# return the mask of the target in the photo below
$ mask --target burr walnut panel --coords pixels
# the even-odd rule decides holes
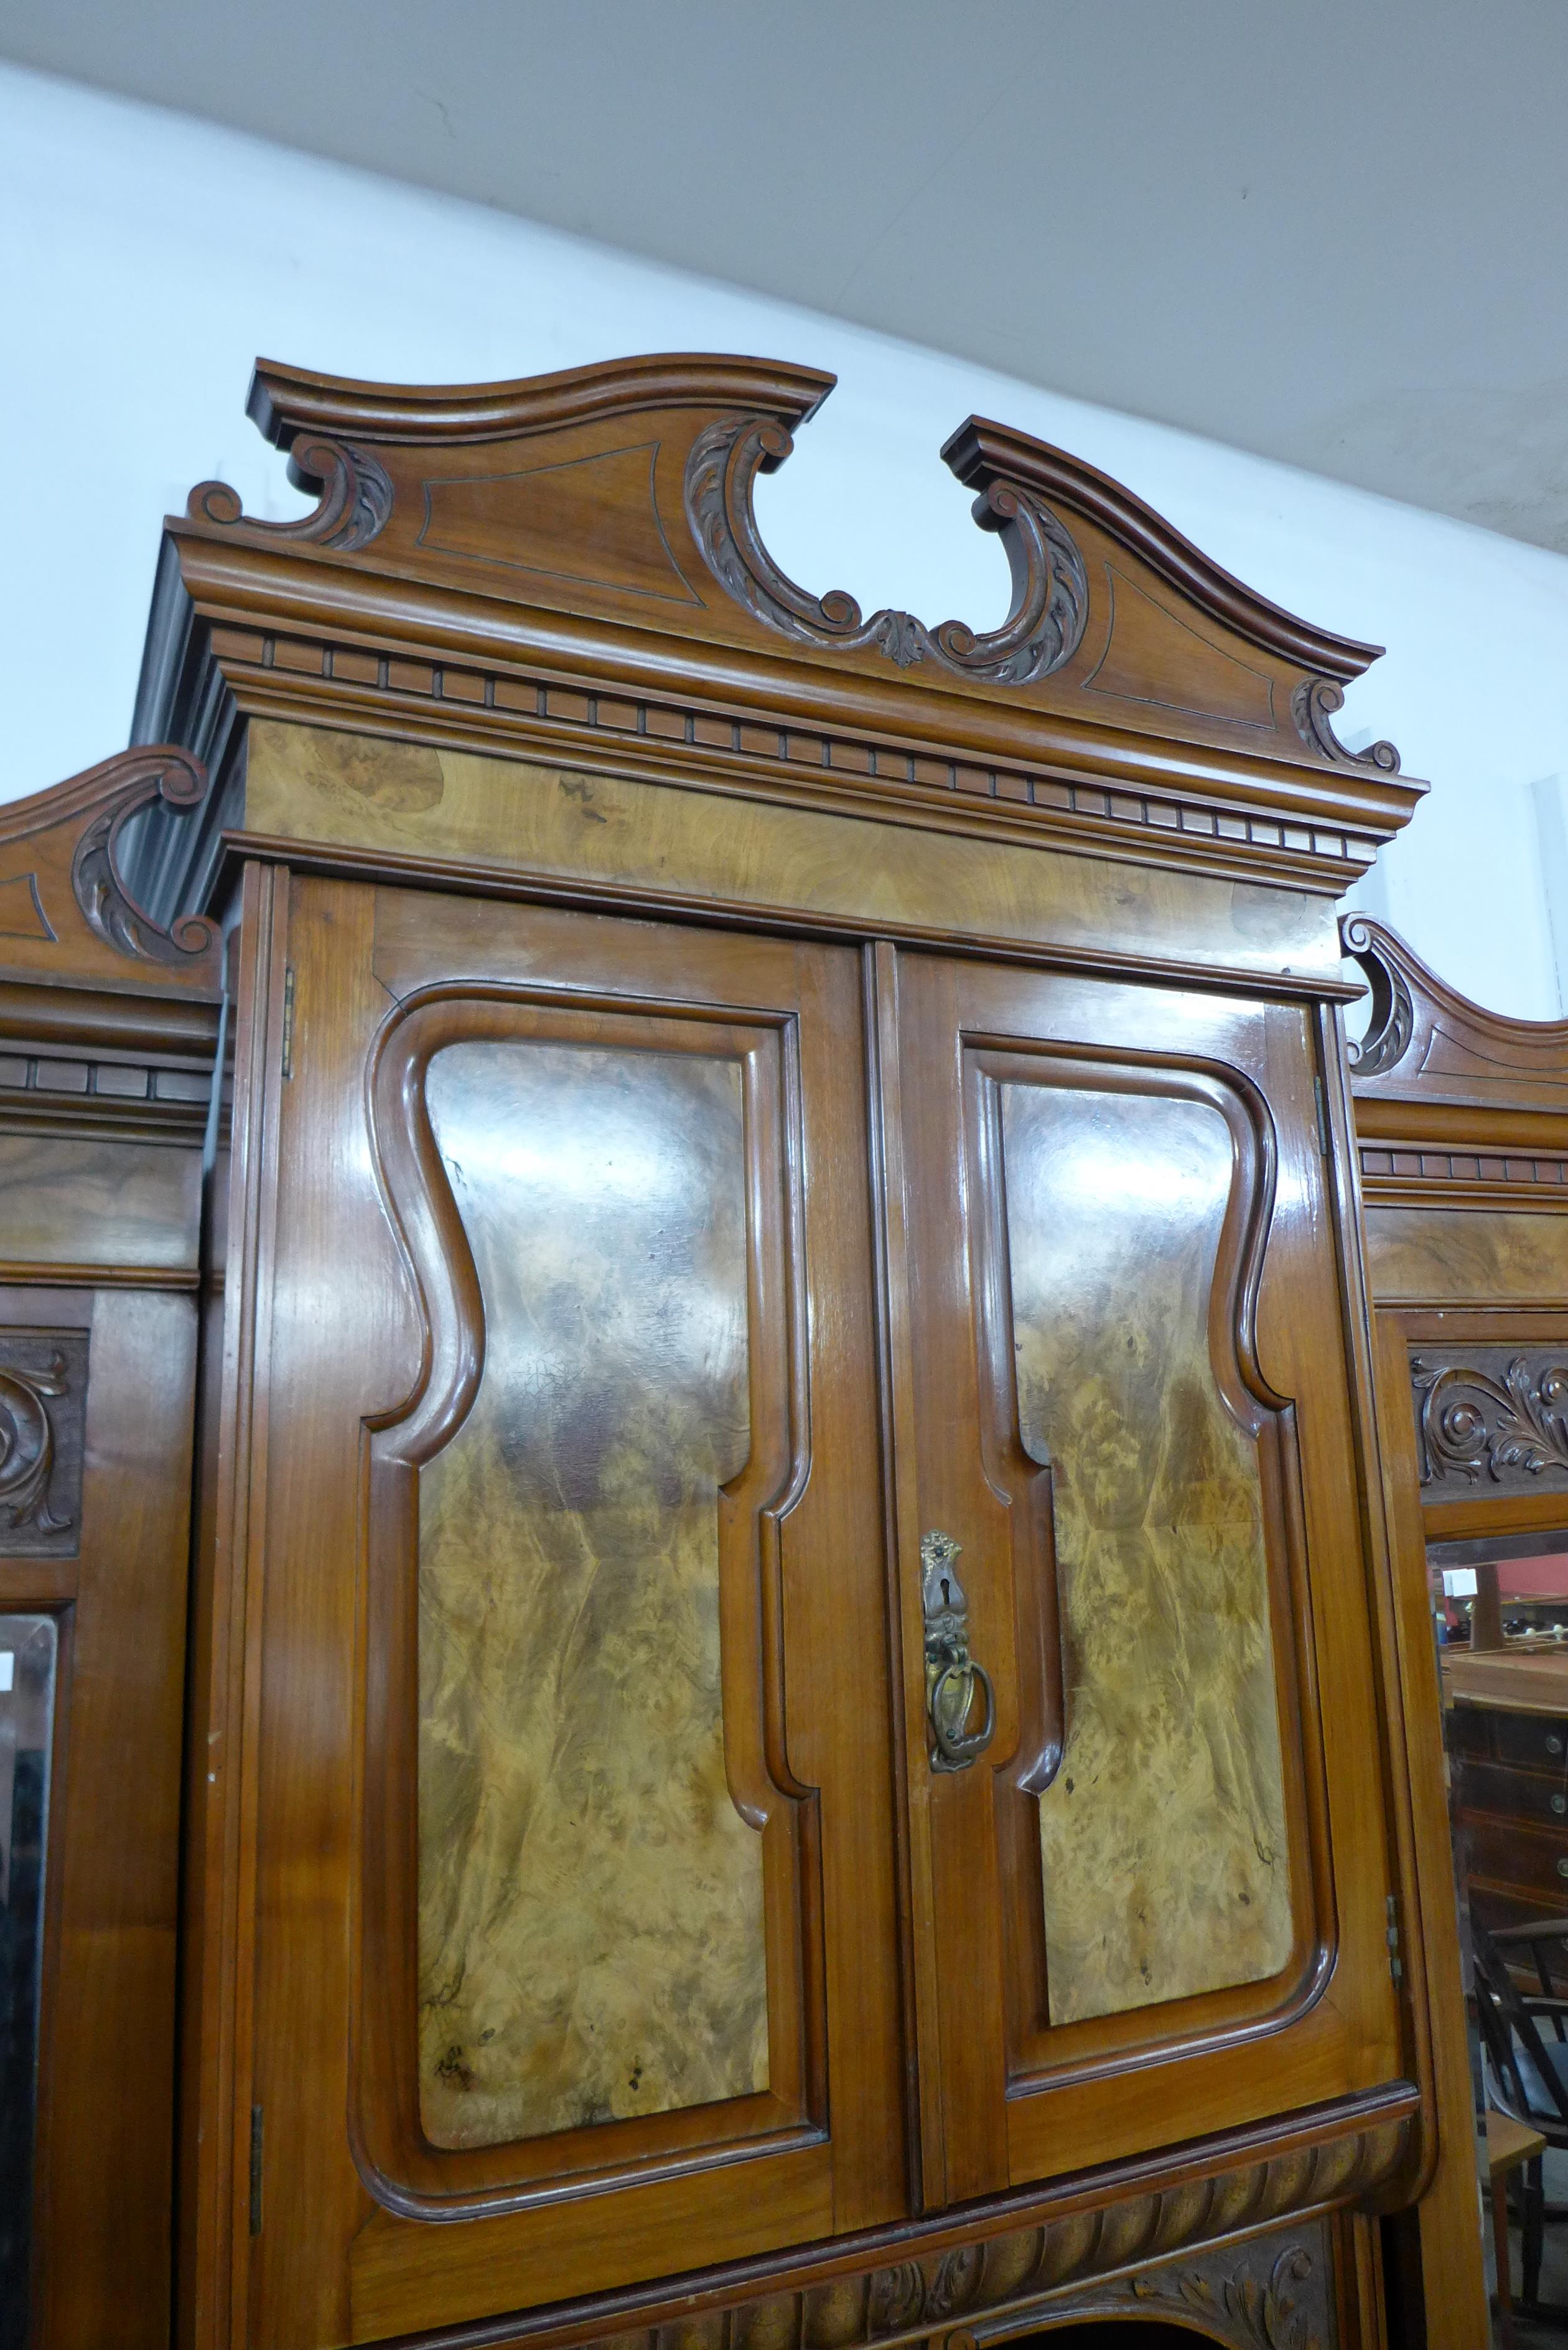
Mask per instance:
[[[1504,1211],[1485,1215],[1444,1204],[1430,1208],[1371,1206],[1365,1216],[1368,1264],[1374,1290],[1379,1300],[1404,1305],[1507,1303],[1524,1306],[1568,1301],[1568,1236],[1556,1218]]]
[[[1052,1471],[1069,1730],[1061,1768],[1039,1799],[1050,2022],[1060,2024],[1268,1978],[1286,1965],[1293,1937],[1283,1791],[1256,1446],[1210,1358],[1217,1258],[1236,1177],[1231,1136],[1220,1111],[1205,1100],[1012,1081],[999,1087],[1020,1429],[1025,1451]]]
[[[462,1428],[421,1472],[420,1496],[420,1786],[421,2095],[424,2131],[437,2146],[485,2144],[743,2095],[768,2086],[766,1962],[760,1837],[726,1785],[720,1645],[720,1512],[750,1452],[745,1150],[741,1066],[735,1060],[494,1040],[447,1046],[426,1080],[432,1127],[476,1265],[484,1307],[484,1373]]]
[[[1338,944],[1329,901],[1234,879],[1064,853],[1044,838],[973,837],[805,805],[774,805],[759,796],[720,800],[703,787],[700,764],[656,779],[612,771],[619,744],[603,744],[604,765],[559,766],[267,722],[251,728],[244,819],[251,831],[314,844],[521,874],[560,889],[592,884],[607,894],[806,910],[836,928],[1012,938],[1020,942],[1334,976],[1339,972]],[[821,775],[821,761],[794,769],[794,789],[803,796]]]

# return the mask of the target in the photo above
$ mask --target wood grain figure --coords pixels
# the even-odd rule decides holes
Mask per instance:
[[[176,1308],[147,1464],[171,1535],[202,1331],[184,1810],[178,2350],[535,2349],[917,2350],[1094,2320],[1184,2318],[1232,2346],[1308,2329],[1372,2350],[1404,2290],[1435,2345],[1468,2292],[1443,2146],[1456,2095],[1428,1752],[1436,1692],[1416,1659],[1385,1392],[1376,1388],[1336,1017],[1347,999],[1334,903],[1417,804],[1390,744],[1351,754],[1333,721],[1375,650],[1279,611],[1092,466],[990,420],[961,421],[941,452],[1011,567],[1011,607],[992,629],[793,581],[769,553],[753,497],[832,386],[816,369],[679,354],[483,387],[397,389],[259,366],[250,411],[317,504],[275,525],[206,482],[165,532],[130,754],[0,826],[0,1154],[17,1259],[49,1299],[0,1369],[52,1409],[79,1375],[53,1335],[89,1329],[83,1543],[110,1314]],[[19,1388],[14,1473],[29,1607],[78,1607],[67,1426],[49,1457]],[[1475,1190],[1568,1196],[1544,1093]],[[1432,1248],[1401,1226],[1369,1238],[1422,1308],[1448,1310]],[[42,2162],[81,2139],[67,2103],[40,2109]],[[143,2068],[172,2090],[163,1989]],[[1382,1216],[1427,1212],[1393,1159]],[[1521,1311],[1551,1252],[1514,1253]]]

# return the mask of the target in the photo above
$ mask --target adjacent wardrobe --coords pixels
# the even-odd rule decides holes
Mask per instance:
[[[75,2345],[70,2294],[97,2294],[94,2344],[285,2350],[369,2344],[705,2350],[958,2350],[1133,2316],[1221,2345],[1476,2345],[1484,2317],[1473,2202],[1444,2149],[1470,2143],[1452,1937],[1432,1871],[1442,1824],[1436,1687],[1391,1546],[1344,1050],[1337,899],[1417,805],[1389,744],[1349,754],[1333,716],[1375,650],[1288,616],[1221,571],[1127,491],[1059,450],[971,418],[942,451],[1012,567],[1012,611],[992,633],[803,590],[770,557],[752,503],[832,379],[751,359],[672,357],[503,385],[407,390],[260,366],[250,413],[319,502],[299,523],[254,522],[213,482],[165,532],[131,754],[0,815],[5,1191],[4,1605],[53,1643],[30,2251],[36,2342]],[[67,1967],[96,1903],[123,1970],[84,2106]],[[114,2109],[98,2221],[60,2189],[59,2152]],[[130,2242],[173,2252],[173,2303],[115,2284]],[[134,1655],[147,1703],[115,1728]]]

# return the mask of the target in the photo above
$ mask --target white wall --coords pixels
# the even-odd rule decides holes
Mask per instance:
[[[1349,691],[1340,730],[1352,742],[1388,734],[1433,793],[1359,894],[1458,986],[1501,1010],[1546,1018],[1563,1009],[1541,844],[1566,891],[1559,795],[1542,781],[1568,775],[1568,559],[735,289],[670,272],[506,215],[327,164],[187,119],[0,66],[0,411],[8,473],[0,582],[0,799],[33,790],[104,757],[125,743],[161,518],[200,477],[226,478],[261,515],[303,510],[243,409],[256,353],[330,372],[411,382],[510,378],[647,349],[735,349],[835,369],[841,385],[757,502],[774,556],[803,583],[988,627],[1002,617],[1008,581],[1000,546],[976,531],[936,452],[950,428],[974,410],[1060,443],[1126,482],[1247,583],[1314,622],[1388,645],[1387,657]],[[1551,910],[1568,954],[1568,902]],[[1150,399],[1158,398],[1158,349],[1150,345]]]

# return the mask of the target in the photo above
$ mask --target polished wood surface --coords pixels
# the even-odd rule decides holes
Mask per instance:
[[[512,872],[636,904],[780,915],[790,910],[853,935],[970,936],[1016,951],[1033,945],[1282,971],[1325,982],[1338,975],[1338,951],[1328,902],[1240,880],[1064,854],[1048,838],[969,837],[805,806],[716,800],[685,771],[654,780],[592,769],[551,768],[263,722],[251,730],[244,816],[248,830],[282,840],[470,867],[491,888]]]
[[[1542,1530],[1563,1522],[1563,1493],[1506,1467],[1509,1434],[1532,1435],[1490,1392],[1464,1388],[1467,1370],[1494,1380],[1549,1361],[1568,1333],[1568,1232],[1560,1176],[1568,1158],[1568,1034],[1561,1024],[1511,1022],[1461,999],[1385,927],[1357,917],[1345,923],[1345,943],[1371,984],[1370,1023],[1349,1055],[1370,1285],[1376,1308],[1379,1436],[1405,1632],[1402,1678],[1414,1819],[1414,1874],[1430,2012],[1435,2118],[1425,2192],[1411,2222],[1398,2224],[1400,2262],[1418,2272],[1431,2340],[1460,2346],[1485,2334],[1484,2298],[1473,2231],[1474,2146],[1437,1670],[1430,1634],[1427,1542]],[[1531,1717],[1551,1697],[1558,1666],[1515,1653],[1443,1654],[1450,1710],[1459,1866],[1485,1923],[1556,1912],[1563,1892],[1545,1781],[1542,1825],[1522,1830],[1503,1823],[1535,1790],[1520,1773],[1548,1763],[1530,1742],[1556,1733]]]
[[[1485,2127],[1486,2158],[1490,2179],[1494,2251],[1502,2350],[1512,2350],[1516,2339],[1511,2316],[1511,2245],[1509,2233],[1508,2185],[1511,2176],[1545,2153],[1545,2140],[1540,2134],[1505,2114],[1488,2111]]]
[[[1387,1847],[1355,1832],[1369,1792],[1352,1752],[1378,1736],[1370,1626],[1354,1597],[1355,1536],[1327,1497],[1355,1477],[1350,1398],[1336,1342],[1338,1275],[1312,1112],[1315,1047],[1309,1024],[1290,1007],[1079,981],[911,954],[888,968],[901,1094],[911,1468],[899,1521],[900,1553],[933,1524],[963,1541],[976,1651],[998,1688],[996,1740],[981,1765],[954,1777],[910,1773],[911,1843],[926,1847],[937,1942],[925,1989],[940,2070],[927,2089],[926,2143],[940,2143],[949,2195],[971,2194],[1146,2147],[1160,2105],[1196,2128],[1398,2076],[1401,2035],[1385,1955]],[[1108,1889],[1084,1866],[1045,1890],[1043,1861],[1064,1839],[1046,1809],[1106,1738],[1103,1697],[1087,1682],[1080,1732],[1068,1633],[1064,1744],[1039,1662],[1042,1628],[1090,1500],[1140,1495],[1127,1413],[1097,1398],[1105,1435],[1091,1451],[1096,1379],[1140,1343],[1124,1285],[1109,1336],[1075,1350],[1073,1386],[1053,1380],[1052,1482],[1069,1486],[1041,1538],[1037,1477],[1008,1468],[1028,1447],[1033,1340],[1009,1309],[1030,1262],[1002,1283],[1007,1232],[1033,1199],[1008,1188],[1001,1104],[987,1118],[986,1087],[1060,1088],[1070,1118],[1047,1163],[1065,1191],[1079,1160],[1100,1221],[1067,1260],[1085,1288],[1103,1245],[1127,1284],[1149,1264],[1147,1233],[1114,1251],[1115,1201],[1091,1166],[1093,1127],[1070,1123],[1075,1097],[1197,1106],[1222,1137],[1214,1278],[1189,1270],[1185,1305],[1167,1309],[1224,1417],[1173,1437],[1188,1458],[1227,1444],[1227,1481],[1251,1452],[1268,1569],[1224,1667],[1227,1707],[1168,1682],[1097,1803],[1130,1820],[1141,1793],[1173,1856],[1237,1786],[1235,1679],[1261,1673],[1263,1755],[1274,1771],[1285,1904],[1266,1927],[1259,1970],[1245,1878],[1229,1889],[1228,1944],[1252,1962],[1217,1970],[1227,1983],[1063,2019],[1051,2001],[1052,1925],[1116,1924],[1120,1941],[1104,1963],[1113,1984],[1137,1940],[1139,1898],[1178,1950],[1200,1904],[1179,1864],[1128,1826]],[[1179,1676],[1176,1617],[1210,1594],[1215,1474],[1190,1501],[1176,1479],[1166,1616],[1106,1624],[1104,1671],[1118,1632],[1135,1654],[1118,1686],[1136,1690],[1139,1673]],[[1150,1190],[1168,1219],[1184,1218],[1174,1261],[1203,1260],[1201,1203],[1172,1198],[1168,1170]],[[918,1586],[905,1570],[906,1711],[919,1718],[909,1659],[918,1654]],[[1186,1754],[1191,1826],[1171,1797],[1170,1754]],[[1318,1576],[1332,1578],[1335,1607],[1314,1607]],[[1211,1918],[1226,1915],[1223,1879],[1210,1897]],[[1035,1248],[1071,1240],[1044,1223]]]
[[[1443,1652],[1442,1664],[1457,1861],[1469,1909],[1483,1927],[1492,1930],[1537,1918],[1568,1917],[1568,1656],[1551,1648],[1474,1655],[1455,1648]]]
[[[185,753],[166,747],[109,762],[66,785],[0,810],[0,1607],[52,1619],[59,1653],[47,1838],[42,1858],[44,1956],[31,2178],[14,2181],[5,2232],[31,2248],[30,2276],[10,2276],[1,2331],[40,2350],[163,2350],[170,2339],[182,1740],[200,1162],[218,1019],[216,931],[204,919],[161,926],[127,891],[119,863],[124,825],[154,797],[178,820],[201,801],[206,778]],[[20,2093],[33,2102],[28,2048]]]
[[[1343,688],[1376,650],[1293,619],[1227,576],[1127,491],[1064,452],[978,418],[961,424],[944,450],[1014,570],[1015,611],[999,634],[885,610],[863,620],[851,598],[804,592],[773,567],[750,510],[753,477],[788,459],[791,434],[832,388],[819,371],[754,360],[673,354],[462,393],[367,386],[261,365],[252,411],[323,495],[317,513],[282,529],[246,518],[233,491],[203,483],[168,534],[135,724],[139,741],[172,731],[222,770],[221,820],[234,823],[244,795],[235,722],[263,717],[531,757],[591,743],[590,768],[633,761],[746,797],[877,809],[900,823],[989,835],[1001,824],[1079,847],[1096,841],[1139,866],[1281,879],[1334,896],[1408,816],[1420,789],[1402,782],[1390,744],[1351,755],[1332,731]],[[176,876],[206,872],[211,832],[190,851],[149,849],[149,868],[178,896]],[[462,485],[472,500],[465,544],[445,544],[427,508]],[[668,592],[649,593],[652,532]],[[516,559],[524,494],[533,561]],[[483,552],[472,531],[487,510]]]
[[[321,1672],[269,1677],[261,1687],[256,2023],[251,2096],[265,2116],[264,2223],[249,2251],[254,2325],[374,2330],[444,2321],[635,2281],[677,2226],[688,2263],[733,2257],[888,2216],[901,2206],[898,2022],[884,1580],[874,1480],[866,1174],[828,1142],[860,1113],[859,972],[844,953],[305,882],[296,889],[288,937],[295,1023],[278,1165],[278,1230],[289,1236],[272,1290],[268,1450],[289,1468],[269,1494],[261,1637],[319,1657]],[[491,1035],[544,1035],[608,1071],[641,1055],[656,1085],[659,1055],[698,1055],[721,1101],[742,1072],[747,1098],[747,1319],[753,1352],[750,1452],[722,1432],[706,1473],[725,1472],[719,1560],[725,1744],[732,1835],[764,1845],[769,2034],[766,2084],[714,2105],[621,2091],[550,2136],[441,2147],[420,2127],[410,1959],[419,1880],[408,1837],[415,1785],[412,1466],[450,1407],[462,1342],[438,1214],[391,1148],[406,1069],[487,1024]],[[665,1922],[701,1965],[706,1918],[745,1918],[733,1889],[682,1882],[671,1850]],[[410,1257],[403,1265],[358,1131],[370,1051],[376,1050],[379,1154]],[[653,1722],[666,1741],[683,1734],[666,1662],[701,1673],[689,1633],[685,1659],[647,1648]],[[302,1829],[319,1856],[315,1932],[286,1927]],[[370,1524],[356,1527],[361,1423],[374,1425]],[[680,1249],[670,1201],[620,1211],[622,1250],[645,1215]],[[382,2209],[370,2210],[341,2127],[346,2100]],[[618,1897],[630,1912],[654,1888],[628,1852]],[[556,1303],[561,1334],[590,1335],[556,1281],[535,1295]],[[352,1623],[367,1598],[371,1677],[358,1682]],[[797,1185],[805,1158],[825,1170],[804,1224]],[[528,1597],[524,1578],[489,1618],[497,1636]],[[608,1725],[611,1756],[639,1738],[635,1711]],[[324,1194],[315,1176],[324,1156],[358,1173]],[[679,1327],[645,1325],[672,1373]],[[649,1094],[634,1127],[645,1152],[659,1130]],[[514,1278],[551,1281],[544,1246]],[[535,1140],[570,1137],[558,1103]],[[302,2048],[321,2095],[298,2096]],[[483,941],[484,982],[467,978],[472,941]],[[344,1938],[358,1886],[360,1946]],[[799,1035],[786,1081],[780,1031]],[[389,994],[408,1008],[382,1036]],[[325,1327],[317,1301],[327,1287],[339,1304]],[[726,2188],[744,2154],[746,2191]],[[722,1170],[722,1135],[701,1146]],[[466,2220],[431,2231],[427,2212]],[[640,1605],[668,1589],[660,1568]],[[680,1502],[662,1470],[661,1506]]]
[[[191,1706],[181,2342],[196,2350],[321,2350],[406,2338],[549,2350],[675,2327],[700,2343],[911,2345],[972,2316],[1007,2328],[1262,2284],[1228,2238],[1294,2221],[1316,2248],[1291,2273],[1348,2350],[1383,2332],[1378,2214],[1425,2183],[1436,2093],[1425,1976],[1400,1985],[1387,1937],[1416,1838],[1333,1007],[1343,999],[1331,900],[1416,804],[1389,745],[1350,756],[1331,721],[1371,650],[1278,613],[1090,467],[977,419],[945,452],[1012,563],[1013,608],[990,632],[806,594],[772,563],[750,497],[828,382],[761,361],[663,358],[515,386],[412,394],[262,369],[254,413],[322,494],[314,515],[269,526],[208,483],[166,539],[136,725],[207,760],[217,780],[192,820],[155,808],[129,851],[149,920],[237,905],[234,1084],[216,1359],[203,1434]]]

